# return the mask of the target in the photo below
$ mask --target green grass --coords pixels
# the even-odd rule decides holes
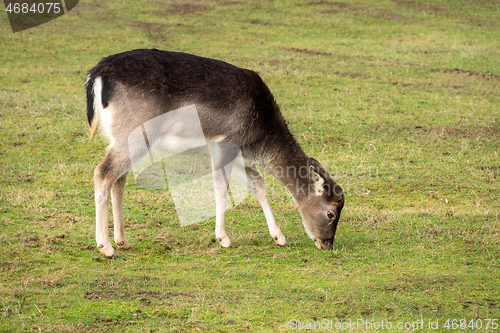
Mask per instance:
[[[12,35],[3,8],[0,23],[0,332],[78,332],[291,331],[291,319],[304,322],[364,320],[374,322],[423,322],[427,331],[429,322],[439,320],[439,331],[458,331],[443,327],[447,319],[483,319],[500,319],[500,224],[499,220],[500,134],[500,27],[497,1],[388,1],[360,0],[355,2],[311,1],[122,1],[100,2],[83,0],[69,14],[41,26]],[[258,71],[273,92],[290,127],[305,151],[323,163],[346,192],[346,200],[333,251],[318,251],[307,237],[294,203],[282,185],[267,174],[268,189],[278,221],[291,246],[283,249],[274,245],[255,197],[250,197],[228,213],[229,233],[235,248],[222,250],[214,240],[213,219],[192,226],[181,227],[169,192],[140,189],[129,176],[125,202],[127,233],[133,248],[119,252],[116,260],[105,260],[94,246],[93,170],[103,157],[106,144],[100,137],[89,142],[83,81],[87,71],[106,55],[131,49],[153,47],[217,58]],[[382,331],[363,326],[364,331]]]

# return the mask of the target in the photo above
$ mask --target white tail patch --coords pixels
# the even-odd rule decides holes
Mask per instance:
[[[100,128],[104,136],[108,139],[110,143],[108,149],[114,145],[115,139],[112,134],[113,109],[114,109],[112,104],[108,104],[108,108],[104,108],[102,101],[102,79],[99,77],[97,77],[94,82],[93,88],[94,98],[94,102],[93,106],[94,110],[94,117],[92,121],[90,138],[92,138],[97,129]]]
[[[102,108],[102,104],[101,106],[100,123],[100,128],[103,135],[109,140],[109,144],[108,149],[109,149],[114,145],[116,140],[115,139],[112,132],[113,117],[114,111],[114,105],[111,103],[109,103],[107,108]]]
[[[93,102],[94,116],[92,120],[91,127],[90,140],[93,136],[97,129],[99,125],[100,118],[101,112],[103,108],[102,101],[102,81],[100,77],[99,77],[95,79],[93,86],[93,91],[94,97]],[[86,82],[87,83],[89,79],[89,77],[88,76]]]

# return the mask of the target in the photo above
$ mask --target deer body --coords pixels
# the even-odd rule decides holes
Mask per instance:
[[[99,126],[102,132],[109,140],[108,152],[105,158],[94,171],[96,214],[96,240],[101,253],[108,257],[113,256],[114,250],[108,238],[108,213],[110,196],[112,202],[114,221],[114,238],[117,245],[123,248],[131,247],[124,233],[123,210],[123,197],[126,178],[133,162],[148,152],[135,146],[130,139],[137,130],[153,123],[155,127],[154,135],[148,136],[148,148],[156,147],[174,153],[195,149],[204,143],[230,143],[240,148],[244,160],[244,165],[233,164],[229,169],[223,167],[235,156],[231,150],[209,151],[212,161],[216,206],[216,238],[224,248],[231,245],[225,226],[225,205],[228,182],[226,173],[245,176],[240,178],[256,196],[263,209],[271,236],[278,245],[286,245],[286,239],[277,224],[268,201],[264,182],[254,165],[260,165],[264,167],[287,187],[298,204],[306,231],[318,248],[333,248],[333,240],[337,224],[344,201],[342,191],[319,163],[306,156],[290,132],[269,89],[255,72],[237,67],[221,61],[180,53],[152,50],[133,50],[104,58],[89,72],[86,80],[87,100],[87,114],[92,136]],[[195,107],[204,137],[195,137],[190,130],[193,123],[186,112],[191,106]],[[159,123],[154,120],[176,109],[168,121]]]

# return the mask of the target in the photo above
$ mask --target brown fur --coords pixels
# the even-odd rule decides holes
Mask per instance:
[[[237,67],[220,61],[187,54],[154,50],[135,50],[106,57],[89,72],[86,83],[87,95],[87,112],[91,139],[99,126],[109,126],[105,130],[111,141],[108,154],[95,170],[94,177],[96,196],[96,239],[101,252],[107,256],[112,256],[114,251],[108,239],[108,204],[111,195],[115,220],[115,241],[120,247],[129,248],[123,226],[123,190],[126,176],[131,168],[131,161],[148,153],[130,146],[129,139],[136,129],[152,120],[190,105],[195,105],[205,138],[224,138],[223,142],[229,142],[240,148],[243,156],[249,165],[261,165],[274,175],[288,188],[298,204],[306,231],[318,248],[332,248],[337,225],[344,202],[342,190],[319,163],[305,154],[291,134],[270,90],[255,72]],[[231,158],[222,156],[220,160],[213,161],[216,198],[216,237],[223,246],[231,246],[225,228],[225,205],[227,186],[227,175],[219,176],[217,169]],[[279,245],[286,245],[286,240],[277,224],[268,201],[264,183],[254,167],[247,167],[242,171],[247,174],[249,181],[247,185],[256,195],[264,211],[271,235]],[[148,137],[152,146],[164,135],[173,133],[181,139],[191,139],[182,137],[189,129],[190,124],[180,116],[174,123],[155,124],[174,132]],[[290,167],[306,172],[293,174],[279,172]],[[101,120],[102,112],[106,112],[107,116],[105,124]]]

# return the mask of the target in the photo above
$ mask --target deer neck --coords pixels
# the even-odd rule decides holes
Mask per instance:
[[[293,137],[280,141],[278,152],[276,156],[273,160],[269,162],[268,167],[269,172],[281,182],[290,192],[297,203],[299,203],[308,197],[310,187],[308,167],[308,158],[307,156]]]

